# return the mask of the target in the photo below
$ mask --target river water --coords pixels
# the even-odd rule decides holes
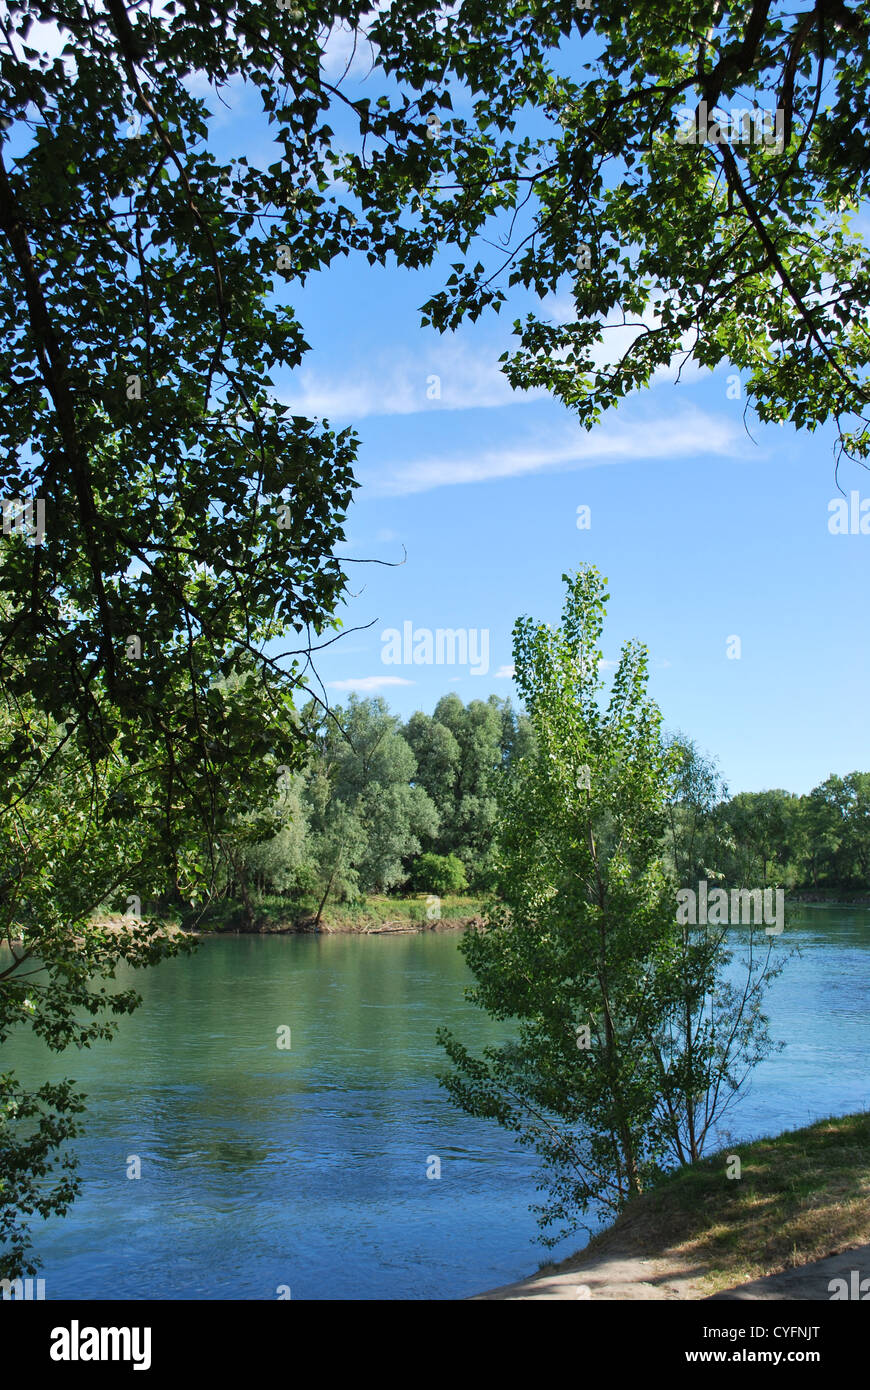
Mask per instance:
[[[462,1297],[531,1273],[542,1260],[569,1255],[586,1241],[577,1233],[551,1253],[535,1242],[536,1160],[492,1123],[470,1119],[452,1106],[434,1078],[446,1063],[433,1035],[446,1024],[475,1050],[504,1034],[462,998],[470,977],[457,950],[458,933],[395,936],[279,936],[206,939],[194,956],[168,962],[134,977],[145,1004],[121,1022],[114,1041],[56,1059],[30,1037],[13,1038],[3,1049],[2,1067],[16,1068],[26,1081],[73,1075],[89,1096],[86,1134],[78,1143],[84,1191],[67,1217],[34,1224],[37,1261],[48,1299],[276,1299],[341,1299]],[[791,913],[782,942],[801,948],[771,990],[768,1013],[785,1049],[762,1064],[728,1122],[729,1142],[800,1126],[822,1116],[870,1108],[867,1022],[870,999],[870,910],[817,907]]]

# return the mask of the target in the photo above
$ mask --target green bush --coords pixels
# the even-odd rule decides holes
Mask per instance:
[[[459,858],[452,853],[445,856],[429,853],[421,854],[413,863],[411,875],[413,885],[417,891],[435,894],[442,897],[452,893],[460,893],[468,887],[465,867]]]

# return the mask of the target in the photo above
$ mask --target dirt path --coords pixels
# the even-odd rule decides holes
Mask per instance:
[[[474,1300],[543,1300],[576,1299],[641,1300],[755,1299],[828,1301],[832,1297],[828,1285],[833,1278],[844,1278],[850,1292],[862,1280],[868,1280],[863,1296],[870,1298],[870,1243],[832,1254],[823,1259],[711,1295],[705,1283],[705,1270],[670,1258],[641,1259],[629,1252],[610,1251],[571,1268],[539,1275],[475,1296]]]

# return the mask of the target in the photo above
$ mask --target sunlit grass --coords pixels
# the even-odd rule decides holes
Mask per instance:
[[[612,1226],[595,1236],[583,1251],[558,1265],[545,1265],[546,1272],[563,1271],[610,1252],[694,1266],[700,1282],[710,1293],[811,1262],[854,1245],[870,1242],[870,1114],[865,1112],[818,1121],[806,1128],[731,1147],[671,1174],[629,1206]],[[732,1154],[741,1158],[741,1178],[726,1177],[726,1159]]]

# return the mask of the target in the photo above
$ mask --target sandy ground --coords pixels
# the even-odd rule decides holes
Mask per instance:
[[[833,1277],[844,1278],[850,1291],[859,1280],[870,1279],[870,1243],[831,1254],[819,1261],[783,1271],[711,1296],[703,1281],[705,1271],[671,1258],[638,1259],[636,1255],[611,1251],[582,1263],[582,1256],[571,1270],[538,1275],[474,1296],[474,1300],[540,1300],[587,1299],[629,1300],[701,1299],[732,1300],[799,1300],[830,1301],[832,1294],[828,1286]],[[852,1279],[852,1271],[858,1271],[858,1281]],[[870,1297],[869,1282],[863,1296]]]

